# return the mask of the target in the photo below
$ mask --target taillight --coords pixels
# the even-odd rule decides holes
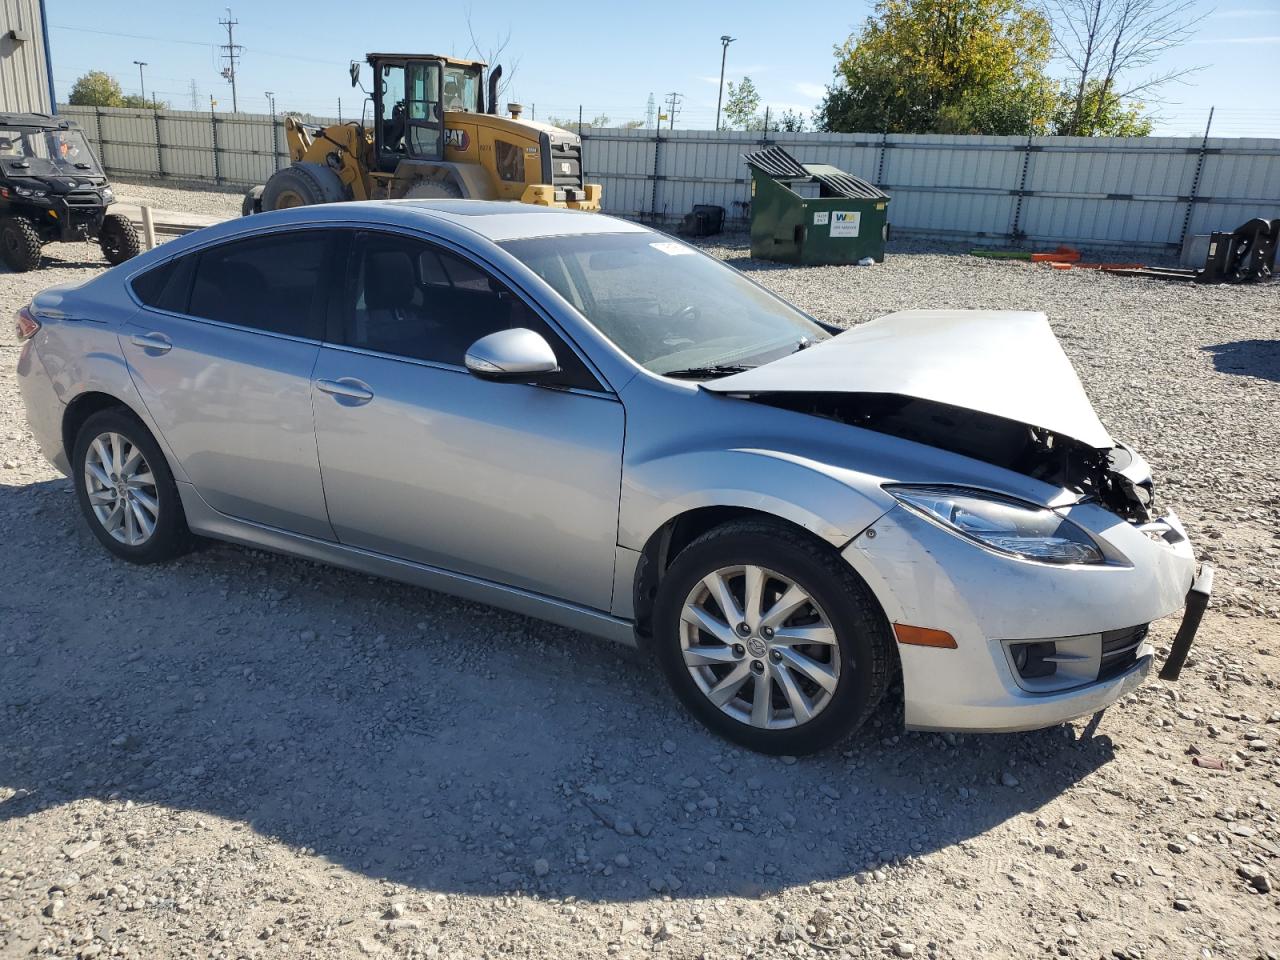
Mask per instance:
[[[16,322],[16,333],[19,341],[29,340],[40,330],[40,324],[31,311],[29,307],[24,307],[17,311],[15,318]]]

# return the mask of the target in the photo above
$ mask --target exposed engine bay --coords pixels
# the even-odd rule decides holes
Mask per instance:
[[[990,414],[934,401],[884,393],[826,393],[782,392],[745,395],[752,401],[816,416],[909,440],[999,466],[1077,493],[1094,500],[1131,523],[1146,523],[1152,519],[1154,507],[1153,483],[1144,462],[1122,443],[1108,450],[1097,449],[1053,432]]]

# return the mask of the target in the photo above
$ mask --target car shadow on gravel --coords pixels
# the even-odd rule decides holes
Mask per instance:
[[[640,655],[548,625],[405,586],[226,545],[211,545],[169,566],[138,568],[109,559],[79,519],[67,480],[0,488],[8,585],[0,600],[0,822],[6,832],[37,811],[87,798],[204,811],[359,873],[430,891],[494,894],[517,889],[603,901],[755,894],[872,871],[876,865],[949,847],[1045,805],[1113,758],[1106,736],[1081,736],[1071,727],[1004,737],[897,735],[889,708],[842,749],[798,761],[752,755],[714,739],[677,710],[661,679]],[[126,855],[129,842],[172,844],[175,837],[116,837],[106,817],[102,842]]]
[[[1206,346],[1201,349],[1212,354],[1214,367],[1217,372],[1249,376],[1280,382],[1280,340],[1251,339]]]

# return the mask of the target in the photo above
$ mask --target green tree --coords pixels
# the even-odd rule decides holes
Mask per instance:
[[[72,105],[81,105],[110,107],[123,105],[124,100],[120,84],[112,77],[104,71],[92,70],[79,77],[73,85],[68,101]]]
[[[1104,95],[1104,80],[1092,80],[1081,90],[1072,81],[1064,84],[1053,120],[1053,132],[1057,135],[1116,137],[1136,137],[1149,136],[1153,128],[1153,120],[1145,114],[1145,106],[1142,102],[1130,99],[1109,87]]]
[[[777,124],[777,129],[785,132],[804,132],[807,119],[800,113],[791,109],[787,109],[779,116]]]
[[[1057,100],[1056,85],[1044,74],[1052,52],[1051,30],[1045,16],[1028,0],[881,0],[861,29],[836,48],[835,76],[817,113],[819,127],[833,131],[879,131],[897,133],[1022,134],[1047,132]]]
[[[129,94],[124,96],[120,105],[126,107],[149,109],[167,110],[171,107],[168,101],[163,101],[153,98],[145,98],[140,95]]]
[[[758,113],[761,99],[756,87],[749,76],[744,76],[736,86],[731,80],[727,85],[727,96],[723,109],[724,120],[723,127],[730,129],[757,129],[762,126],[763,122]]]

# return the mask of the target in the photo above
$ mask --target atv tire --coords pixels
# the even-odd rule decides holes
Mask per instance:
[[[40,266],[42,242],[34,224],[24,217],[12,216],[0,219],[0,254],[8,267],[15,272],[25,272]]]
[[[302,162],[276,172],[264,185],[259,208],[264,212],[306,205],[344,201],[350,199],[347,189],[333,170],[321,164]]]
[[[122,263],[138,255],[141,251],[141,242],[136,229],[126,216],[119,214],[106,214],[99,232],[98,241],[103,254],[107,261],[113,265]]]

